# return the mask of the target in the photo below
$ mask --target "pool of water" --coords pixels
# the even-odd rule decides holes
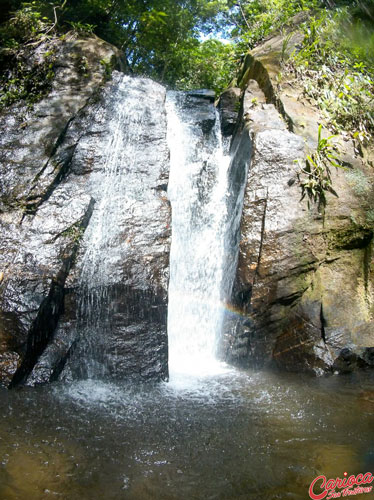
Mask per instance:
[[[374,373],[369,373],[314,379],[298,375],[224,370],[215,376],[201,378],[185,376],[165,384],[136,386],[89,381],[84,381],[71,385],[53,384],[49,386],[0,392],[0,500],[59,498],[73,500],[77,499],[184,500],[213,499],[236,500],[307,499],[309,483],[320,473],[334,479],[344,473],[355,474],[374,470]],[[372,493],[363,497],[372,498]]]

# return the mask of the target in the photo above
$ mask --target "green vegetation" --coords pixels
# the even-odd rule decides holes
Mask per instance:
[[[299,162],[300,170],[298,174],[298,178],[302,191],[301,201],[307,195],[310,201],[315,202],[322,211],[326,204],[326,193],[329,192],[338,197],[337,193],[332,186],[331,172],[330,167],[345,168],[340,162],[338,156],[338,151],[337,146],[332,143],[332,139],[336,136],[331,136],[327,138],[322,138],[322,125],[320,125],[318,132],[318,139],[316,151],[306,157],[305,164]]]
[[[374,131],[374,31],[372,26],[360,19],[356,19],[350,10],[346,7],[334,11],[319,12],[319,16],[311,19],[301,27],[305,35],[300,50],[296,51],[288,64],[288,70],[295,72],[297,79],[303,83],[305,94],[314,100],[323,112],[328,127],[335,133],[347,132],[355,139],[358,152]]]
[[[0,77],[0,109],[20,100],[24,100],[28,107],[31,107],[50,91],[54,75],[54,69],[55,55],[53,49],[45,53],[42,61],[37,64],[30,64],[25,53],[21,52],[15,54],[13,58],[12,71],[5,71]]]
[[[5,0],[0,16],[0,108],[22,100],[29,108],[50,91],[55,71],[55,48],[57,39],[64,40],[69,32],[79,38],[96,35],[120,48],[123,53],[129,72],[150,77],[176,89],[212,88],[219,94],[233,79],[244,54],[276,31],[284,35],[281,51],[282,73],[293,76],[303,87],[304,94],[321,110],[325,129],[353,139],[357,153],[363,154],[363,147],[373,138],[374,129],[374,0],[99,0],[60,0],[59,4],[46,0],[33,0],[29,3],[18,0]],[[342,167],[336,145],[332,143],[333,136],[323,139],[320,125],[317,148],[300,166],[298,177],[302,192],[302,199],[306,197],[323,209],[326,204],[327,191],[338,196],[332,186],[331,167]],[[347,173],[347,178],[357,193],[364,194],[368,191],[366,179],[360,171],[353,170]],[[305,36],[289,57],[295,15],[297,15],[297,27]],[[85,56],[76,59],[77,70],[83,77],[89,77],[90,69]],[[105,80],[110,80],[112,73],[112,61],[101,60]],[[33,57],[43,42],[43,56]],[[276,84],[281,87],[281,72]],[[227,40],[213,38],[218,34]]]
[[[293,72],[298,82],[302,83],[305,95],[321,109],[325,124],[333,133],[352,138],[354,142],[356,153],[363,154],[362,147],[367,145],[373,136],[374,130],[374,31],[371,23],[367,22],[367,16],[374,16],[374,4],[369,2],[363,10],[361,3],[357,2],[355,8],[342,7],[331,11],[318,10],[318,15],[309,19],[301,26],[304,36],[301,46],[296,49],[285,66],[286,71]],[[305,166],[301,170],[299,177],[303,197],[307,194],[310,200],[317,202],[319,206],[326,206],[326,192],[336,193],[332,188],[329,164],[337,167],[341,165],[329,146],[329,137],[324,144],[320,139],[321,127],[320,126],[317,150],[307,158]],[[358,195],[365,195],[369,190],[369,184],[364,174],[356,168],[346,172],[348,181]]]
[[[110,80],[112,75],[112,66],[111,62],[103,59],[101,59],[100,62],[104,70],[104,76],[105,80]]]
[[[372,209],[373,210],[368,210],[366,214],[366,218],[368,223],[370,224],[374,224],[374,210]]]
[[[305,11],[312,10],[326,6],[322,0],[243,0],[241,1],[227,1],[228,8],[224,16],[228,25],[233,27],[230,31],[230,36],[234,38],[236,42],[236,47],[238,54],[244,53],[253,48],[259,43],[276,30],[280,30],[288,24],[297,13]]]
[[[39,43],[63,36],[69,31],[73,31],[80,37],[95,34],[120,48],[124,54],[129,70],[136,74],[146,75],[174,88],[186,89],[206,87],[213,88],[218,93],[226,87],[234,75],[242,52],[251,47],[274,29],[281,26],[295,13],[315,4],[317,0],[302,1],[298,0],[247,0],[239,2],[231,0],[65,0],[55,3],[45,0],[34,0],[28,3],[17,0],[6,0],[1,15],[5,22],[0,26],[0,43],[3,48],[0,57],[0,63],[4,68],[4,48],[8,49],[8,60],[10,55],[9,50],[17,51],[25,46],[37,47]],[[225,33],[232,40],[228,44],[214,38],[214,33]]]
[[[236,2],[238,8],[231,13],[235,14],[234,22],[236,26],[232,32],[237,38],[236,50],[244,53],[276,31],[284,35],[281,51],[282,73],[292,75],[297,83],[303,86],[304,93],[311,102],[321,109],[325,129],[330,129],[332,133],[353,139],[357,153],[363,154],[363,149],[373,137],[374,127],[374,0],[354,0],[349,2],[334,0],[308,0],[292,1],[276,0],[243,2]],[[341,167],[337,146],[331,142],[334,136],[325,139],[321,137],[322,128],[320,125],[317,149],[301,163],[298,176],[303,198],[308,196],[308,203],[315,202],[322,211],[326,203],[327,191],[338,196],[332,186],[331,167]],[[357,192],[366,192],[367,180],[360,171],[347,171],[347,176]],[[299,14],[297,21],[304,37],[288,59],[290,41],[295,20],[295,14]],[[282,84],[280,75],[278,87]],[[304,11],[308,11],[307,15],[302,15]]]
[[[225,44],[217,40],[207,40],[201,43],[196,43],[196,47],[188,53],[188,59],[185,73],[176,80],[175,86],[178,88],[188,90],[196,88],[206,88],[215,90],[218,94],[227,86],[236,70],[236,65],[234,61],[234,55],[233,46]]]
[[[151,77],[173,88],[186,89],[209,87],[220,93],[234,77],[241,56],[276,30],[286,33],[288,28],[292,29],[295,15],[309,11],[314,16],[303,24],[305,39],[287,64],[286,69],[294,72],[304,85],[305,93],[317,103],[326,114],[326,120],[335,133],[348,128],[356,141],[358,150],[372,132],[374,127],[372,108],[373,103],[374,31],[372,27],[374,18],[374,0],[196,0],[61,0],[55,3],[48,0],[35,0],[28,2],[17,0],[4,0],[0,18],[0,65],[3,70],[1,101],[3,105],[25,98],[32,85],[24,75],[30,69],[27,65],[27,50],[36,49],[43,42],[51,43],[58,37],[62,40],[70,30],[80,37],[96,35],[115,45],[123,51],[127,66],[130,72]],[[39,74],[36,79],[48,81],[53,72],[53,67],[46,66],[31,74]],[[290,37],[285,35],[281,57],[285,61]],[[31,102],[45,92],[36,84]],[[110,77],[111,68],[103,64],[106,76]],[[89,74],[83,60],[81,67],[82,74]]]
[[[221,92],[230,80],[235,69],[232,46],[213,39],[201,40],[204,35],[218,28],[216,18],[226,1],[188,0],[65,0],[61,3],[54,4],[46,0],[34,0],[30,2],[21,2],[17,0],[7,0],[8,9],[7,22],[0,25],[0,43],[3,48],[1,53],[4,57],[4,48],[16,51],[22,47],[37,47],[39,43],[63,36],[70,30],[80,37],[95,34],[118,47],[123,51],[127,66],[134,74],[146,75],[172,87],[183,88],[209,87]]]
[[[40,37],[49,30],[48,18],[42,16],[41,12],[37,11],[34,3],[26,3],[21,5],[21,7],[12,14],[7,23],[2,25],[0,29],[0,38],[3,47],[14,49],[18,48],[20,44],[28,42],[38,37]]]
[[[85,229],[78,221],[58,235],[57,237],[61,236],[69,239],[74,243],[78,242],[82,237],[84,233]]]

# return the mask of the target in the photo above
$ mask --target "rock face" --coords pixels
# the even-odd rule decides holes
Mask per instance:
[[[123,69],[119,51],[97,38],[78,40],[69,37],[40,46],[33,52],[31,65],[45,59],[45,54],[53,49],[55,74],[49,94],[31,107],[18,102],[0,112],[1,145],[0,168],[0,383],[10,387],[89,377],[153,380],[168,378],[166,329],[170,235],[170,209],[167,197],[169,153],[166,141],[165,89],[151,80],[130,77],[111,69]],[[318,110],[306,103],[296,82],[277,84],[280,55],[284,47],[281,36],[274,38],[245,58],[237,87],[226,90],[219,105],[224,135],[233,135],[231,146],[230,195],[227,203],[235,228],[240,218],[240,241],[236,277],[222,343],[222,355],[233,364],[274,367],[317,374],[349,371],[374,365],[374,276],[372,260],[374,224],[373,163],[369,156],[358,157],[351,142],[340,143],[341,155],[349,169],[333,173],[333,184],[340,198],[329,197],[324,213],[302,201],[295,160],[305,158],[306,148],[315,149],[318,125],[322,120]],[[214,101],[214,93],[204,90],[187,93],[186,101],[196,117],[186,125],[201,128],[202,134],[210,134],[217,118],[213,107],[201,104]],[[200,183],[215,182],[202,168]],[[227,246],[234,248],[238,237],[236,230]],[[289,44],[298,43],[296,34]],[[239,119],[236,113],[240,94]]]
[[[276,76],[279,72],[282,38],[278,37],[265,43],[246,58],[238,82],[242,90],[241,110],[231,146],[233,169],[248,169],[242,216],[238,268],[231,304],[235,312],[227,322],[223,346],[224,356],[233,363],[245,366],[273,366],[291,371],[304,371],[316,374],[332,372],[344,372],[373,365],[374,341],[374,276],[372,260],[374,221],[374,173],[371,161],[355,155],[353,145],[349,142],[341,145],[341,155],[349,168],[333,172],[333,184],[340,197],[329,196],[325,213],[319,213],[317,206],[309,208],[306,201],[300,201],[301,191],[297,181],[295,160],[305,158],[307,146],[313,149],[316,144],[318,125],[322,120],[318,111],[303,100],[302,91],[293,83],[292,94],[286,81],[282,89],[277,89]]]
[[[232,136],[237,121],[239,104],[240,102],[240,89],[236,87],[225,89],[225,91],[221,94],[218,104],[218,108],[220,112],[222,134],[225,136]]]
[[[209,133],[213,126],[214,126],[216,117],[214,107],[206,103],[213,103],[215,95],[214,91],[203,89],[200,90],[190,91],[186,93],[186,98],[188,105],[188,115],[185,116],[185,120],[189,122],[192,126],[201,128],[204,133]]]
[[[1,226],[0,379],[4,385],[33,384],[64,378],[107,375],[128,378],[134,377],[159,379],[167,377],[166,305],[167,299],[169,230],[169,208],[165,193],[168,180],[168,159],[164,106],[165,90],[147,79],[132,79],[114,71],[109,82],[107,70],[100,61],[121,60],[118,50],[98,39],[60,41],[57,45],[56,73],[51,93],[29,110],[20,104],[15,104],[0,115],[2,133],[1,174]],[[100,358],[96,360],[100,345],[93,350],[92,360],[100,369],[76,361],[78,354],[88,354],[96,340],[88,334],[101,327],[104,334],[110,329],[100,321],[104,308],[113,333],[106,340],[107,348]],[[136,144],[127,155],[120,153],[124,143]],[[76,60],[88,61],[84,75]],[[99,299],[100,304],[94,323],[93,316]],[[82,309],[89,302],[90,306],[86,315]]]

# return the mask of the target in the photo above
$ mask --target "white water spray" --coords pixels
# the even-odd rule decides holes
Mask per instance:
[[[172,241],[170,259],[170,272],[168,322],[169,354],[169,369],[172,382],[179,374],[201,376],[219,373],[224,367],[215,357],[216,341],[221,331],[224,315],[224,302],[231,289],[233,276],[227,269],[233,265],[227,262],[226,241],[230,218],[227,214],[229,157],[224,153],[218,114],[215,110],[211,110],[215,124],[210,131],[204,130],[198,122],[200,110],[194,110],[194,97],[184,93],[170,92],[167,99],[168,125],[168,140],[171,158],[171,167],[168,192],[172,207]],[[213,107],[212,103],[205,103],[204,107]],[[187,105],[190,100],[192,106]]]

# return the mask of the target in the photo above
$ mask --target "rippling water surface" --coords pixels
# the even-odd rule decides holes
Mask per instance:
[[[228,499],[233,500],[308,499],[308,485],[319,473],[331,477],[374,470],[374,375],[369,373],[317,379],[294,375],[259,372],[237,372],[229,369],[213,377],[174,377],[173,382],[159,385],[130,386],[91,381],[83,381],[70,386],[57,384],[46,387],[0,392],[0,500],[57,498],[70,499],[166,499]]]

